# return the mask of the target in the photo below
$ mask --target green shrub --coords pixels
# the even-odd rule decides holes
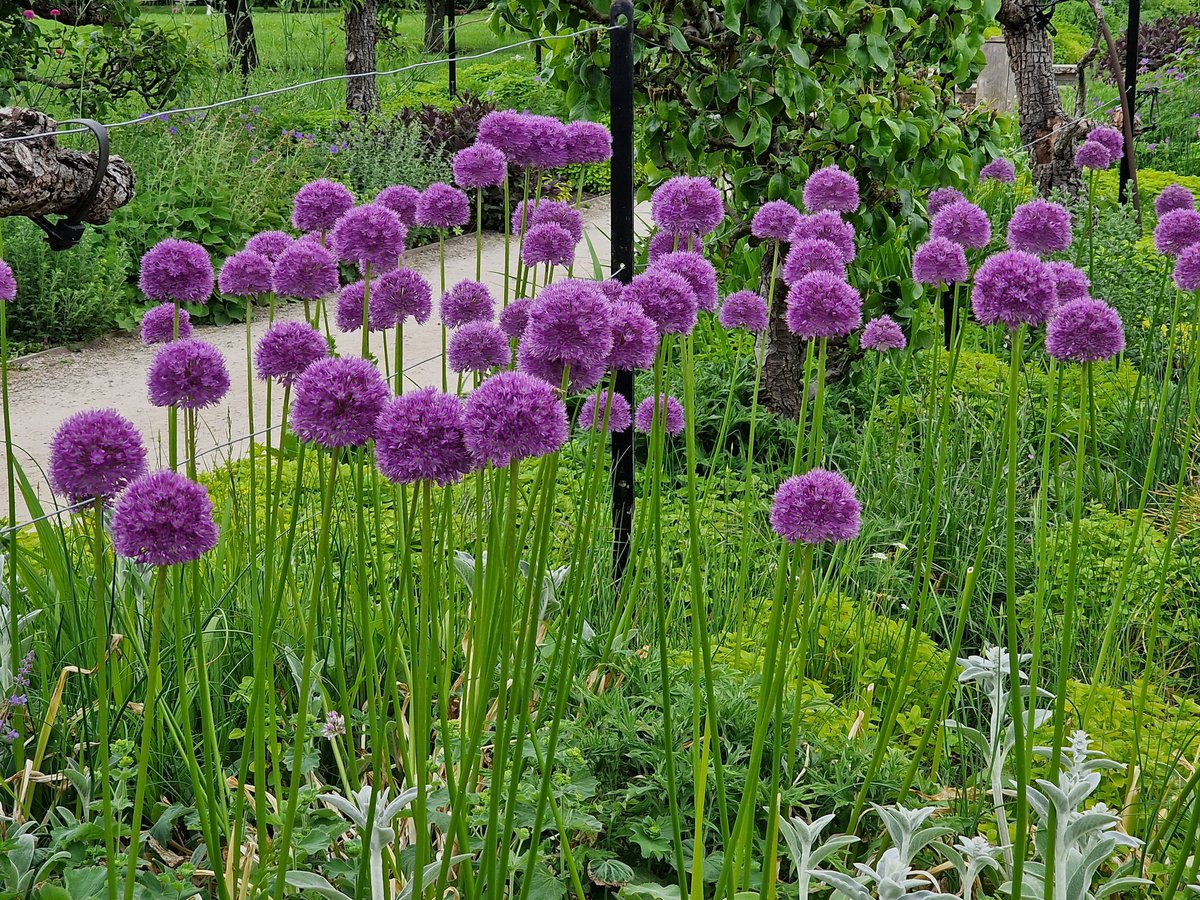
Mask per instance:
[[[1143,205],[1143,211],[1153,220],[1153,202],[1166,186],[1177,183],[1189,189],[1196,197],[1200,198],[1200,175],[1181,175],[1174,172],[1140,167],[1137,174],[1139,190]],[[1116,205],[1119,175],[1115,168],[1100,172],[1097,177],[1096,194],[1097,201],[1110,205]]]
[[[1056,33],[1053,37],[1054,59],[1055,64],[1076,64],[1091,47],[1092,39],[1081,29],[1068,21],[1055,24]]]

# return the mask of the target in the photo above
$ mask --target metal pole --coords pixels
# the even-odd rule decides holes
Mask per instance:
[[[539,42],[534,45],[535,64],[538,69],[542,68],[543,58],[543,48],[540,42]]]
[[[1133,117],[1136,113],[1136,99],[1141,0],[1130,0],[1127,24],[1126,38],[1127,42],[1124,87],[1126,99],[1126,120],[1125,134],[1131,136],[1134,132],[1134,124]],[[1129,159],[1133,147],[1129,147],[1121,160],[1119,174],[1119,188],[1118,197],[1120,202],[1126,202],[1130,175]]]
[[[447,34],[449,67],[448,72],[450,98],[458,98],[457,86],[456,43],[456,19],[455,0],[446,0],[446,14],[448,22]]]
[[[610,121],[613,149],[611,160],[611,257],[613,277],[628,285],[633,276],[634,254],[634,155],[633,132],[634,119],[633,6],[631,0],[613,0],[610,11]],[[612,434],[612,506],[614,541],[614,576],[619,587],[629,560],[634,514],[634,428]],[[616,389],[634,409],[634,377],[632,372],[623,371],[616,374]]]

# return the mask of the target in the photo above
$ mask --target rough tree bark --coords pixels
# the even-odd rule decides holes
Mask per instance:
[[[345,7],[344,20],[346,39],[345,69],[347,74],[373,73],[376,69],[377,9],[376,0],[354,0]],[[365,117],[379,111],[379,97],[376,78],[373,74],[363,74],[347,81],[346,104],[349,111]]]
[[[804,364],[803,342],[786,327],[786,285],[778,277],[771,305],[767,341],[767,355],[764,362],[762,395],[764,404],[770,411],[780,416],[795,420],[799,418],[801,402]],[[773,248],[766,246],[760,271],[761,292],[766,296],[771,274]],[[786,247],[781,245],[779,265],[781,271]]]
[[[60,147],[53,135],[26,141],[0,144],[0,216],[62,215],[71,212],[90,189],[95,173],[97,160],[94,154]],[[135,194],[135,176],[130,166],[120,157],[112,156],[95,201],[82,220],[92,224],[105,224],[115,210],[128,203]],[[0,138],[51,132],[58,128],[55,121],[39,111],[19,108],[0,108]]]
[[[224,0],[223,9],[227,32],[227,44],[230,57],[238,67],[245,84],[248,80],[251,74],[259,65],[259,58],[253,21],[248,0]]]
[[[445,0],[424,0],[425,23],[424,28],[424,49],[426,53],[443,53],[445,49],[444,25],[445,19]]]
[[[128,17],[125,13],[116,11],[103,3],[95,3],[83,2],[75,3],[68,0],[64,3],[60,3],[55,0],[32,0],[27,8],[31,9],[40,17],[53,20],[63,25],[78,26],[99,26],[125,23]]]

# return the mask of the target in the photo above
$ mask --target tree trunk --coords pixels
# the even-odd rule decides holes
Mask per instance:
[[[344,16],[346,39],[345,70],[347,75],[375,72],[376,66],[377,12],[376,0],[356,0],[346,6]],[[347,80],[346,103],[349,111],[365,117],[379,111],[379,97],[375,74],[363,74]]]
[[[237,65],[244,83],[248,82],[250,75],[259,65],[259,60],[255,33],[248,0],[224,0],[223,9],[226,24],[228,50],[230,57]]]
[[[425,19],[424,30],[424,49],[426,53],[445,53],[444,23],[445,19],[445,0],[424,0]]]
[[[786,321],[786,286],[778,276],[771,305],[767,337],[767,352],[763,373],[763,403],[770,411],[782,417],[798,420],[800,414],[804,363],[804,343],[788,329]],[[766,247],[760,272],[760,284],[765,297],[770,282],[773,251],[773,247]],[[780,245],[779,269],[782,270],[785,247]]]
[[[1003,0],[997,18],[1003,29],[1018,96],[1021,144],[1028,146],[1034,184],[1039,193],[1047,194],[1055,188],[1076,196],[1083,184],[1073,161],[1078,127],[1067,125],[1053,68],[1053,49],[1041,0]]]

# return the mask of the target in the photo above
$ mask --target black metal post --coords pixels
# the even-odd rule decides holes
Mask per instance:
[[[1139,41],[1141,0],[1130,0],[1127,24],[1126,41],[1127,40],[1124,86],[1126,97],[1126,108],[1129,112],[1128,134],[1133,134],[1135,123],[1132,118],[1136,114],[1137,104],[1137,71],[1139,63]],[[1119,176],[1119,188],[1118,197],[1120,202],[1126,202],[1130,172],[1127,153],[1121,157]]]
[[[446,4],[447,28],[447,42],[449,66],[448,70],[449,92],[451,98],[457,98],[457,69],[456,58],[457,54],[456,41],[456,19],[455,0],[447,0]]]
[[[634,254],[634,153],[633,130],[634,119],[633,6],[631,0],[613,0],[610,11],[610,121],[613,149],[611,160],[611,260],[613,277],[628,285],[633,276]],[[634,428],[612,434],[612,490],[614,545],[614,576],[619,586],[627,567],[630,551],[634,514]],[[634,409],[634,373],[622,371],[616,374],[616,389]]]
[[[543,60],[543,48],[540,41],[534,44],[535,65],[539,70],[542,66]]]

